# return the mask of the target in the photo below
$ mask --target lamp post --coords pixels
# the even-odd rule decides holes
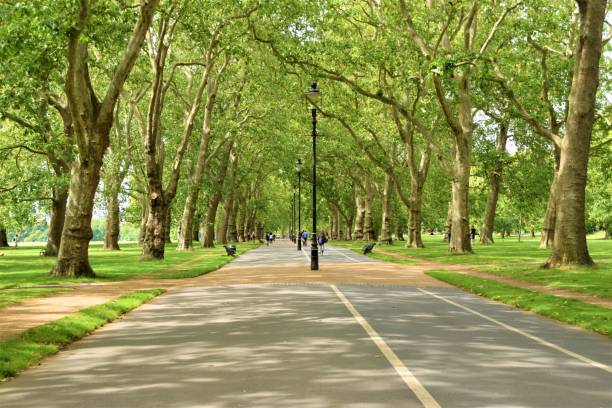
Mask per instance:
[[[298,233],[302,232],[301,231],[301,178],[302,162],[299,158],[296,162],[296,169],[298,177],[298,196],[297,200],[298,216]],[[301,237],[297,237],[297,250],[301,252],[302,246],[302,242]]]
[[[296,225],[295,218],[295,206],[296,195],[295,191],[297,187],[297,183],[293,183],[292,195],[291,208],[291,231],[290,235],[291,241],[295,243],[296,235],[295,229]]]
[[[319,268],[317,233],[317,213],[316,209],[317,199],[316,195],[317,185],[316,168],[317,164],[316,157],[316,140],[317,136],[316,129],[316,104],[321,94],[320,90],[317,87],[317,83],[313,82],[309,90],[304,93],[308,100],[313,106],[311,109],[312,121],[312,156],[313,160],[312,169],[312,219],[311,248],[311,270],[318,270]]]

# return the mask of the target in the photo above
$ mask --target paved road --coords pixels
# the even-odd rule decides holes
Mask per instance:
[[[162,297],[110,325],[12,381],[0,386],[0,407],[221,407],[374,407],[497,407],[612,408],[612,340],[482,299],[451,288],[354,285],[234,285],[185,288]],[[296,257],[296,250],[283,246],[255,250],[237,259],[234,264],[272,263],[279,265],[308,261],[306,256]],[[371,260],[341,249],[331,248],[321,261],[322,272],[328,262],[347,264]]]

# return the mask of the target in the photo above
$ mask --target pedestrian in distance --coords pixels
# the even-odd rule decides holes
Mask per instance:
[[[318,236],[318,238],[317,238],[320,250],[320,254],[323,255],[324,253],[324,246],[325,244],[328,240],[326,233],[323,231],[321,231]]]
[[[17,248],[18,246],[18,237],[16,234],[13,239],[14,247]]]
[[[308,232],[307,231],[303,231],[302,236],[303,242],[303,246],[307,245],[308,236]]]
[[[473,225],[470,232],[471,239],[472,241],[475,240],[476,235],[478,235],[477,232],[476,228]]]

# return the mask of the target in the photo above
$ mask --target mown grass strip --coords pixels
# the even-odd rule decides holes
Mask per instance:
[[[584,328],[612,337],[612,310],[604,307],[588,304],[575,299],[551,295],[531,290],[516,287],[495,281],[458,273],[450,272],[443,270],[429,270],[426,274],[440,280],[467,290],[473,293],[526,310],[532,311],[541,315]]]
[[[45,357],[57,352],[71,343],[82,338],[102,326],[112,321],[164,292],[164,289],[151,289],[132,292],[100,305],[86,308],[57,320],[31,329],[14,339],[0,342],[0,380],[17,375],[20,371],[37,364]]]

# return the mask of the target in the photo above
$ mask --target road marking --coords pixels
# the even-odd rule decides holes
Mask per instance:
[[[429,295],[444,301],[494,323],[508,330],[522,335],[543,345],[558,351],[592,366],[602,369],[612,374],[612,367],[602,363],[600,363],[580,354],[571,351],[534,335],[528,333],[522,330],[485,315],[477,311],[448,299],[444,297],[420,288],[418,290]]]
[[[349,256],[339,250],[338,250],[333,247],[328,247],[328,249],[338,253],[348,259],[356,263],[360,263],[363,262]]]
[[[301,250],[304,255],[306,258],[309,263],[311,258],[307,251],[305,251],[303,245]]]
[[[330,285],[340,300],[347,308],[373,341],[399,375],[421,402],[424,408],[441,408],[440,406],[432,396],[407,367],[403,363],[395,353],[391,349],[375,330],[344,295],[335,285]]]

